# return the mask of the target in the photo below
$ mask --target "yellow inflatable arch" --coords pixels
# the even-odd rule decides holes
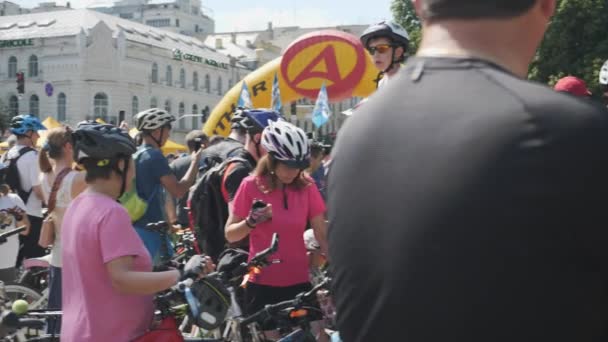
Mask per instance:
[[[250,94],[254,108],[269,108],[271,103],[272,85],[276,73],[278,77],[282,104],[290,103],[302,98],[308,98],[314,101],[323,83],[326,84],[328,95],[330,102],[338,102],[354,96],[367,97],[376,90],[379,72],[373,64],[370,56],[364,49],[358,38],[345,32],[333,30],[325,30],[307,34],[297,39],[287,48],[282,56],[266,64],[244,78]],[[212,111],[203,129],[207,135],[228,135],[230,131],[230,118],[237,105],[242,88],[242,80],[232,88]]]

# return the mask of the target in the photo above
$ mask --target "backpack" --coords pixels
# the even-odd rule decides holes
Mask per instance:
[[[189,198],[190,207],[192,212],[194,229],[200,249],[206,254],[212,257],[214,261],[217,261],[220,254],[224,249],[226,244],[224,232],[224,228],[228,214],[228,207],[222,191],[222,185],[225,173],[231,164],[239,162],[251,167],[250,163],[246,159],[238,157],[233,157],[227,159],[219,164],[212,167],[200,177],[190,191]]]
[[[1,174],[5,184],[9,185],[12,190],[22,199],[26,204],[33,189],[26,191],[22,188],[21,183],[17,162],[23,155],[31,151],[36,151],[30,147],[24,147],[19,150],[18,156],[8,159],[8,152],[3,156],[2,161],[6,167],[2,169]]]
[[[199,178],[210,169],[215,166],[219,164],[230,157],[234,156],[244,149],[243,144],[235,140],[230,139],[226,139],[216,145],[211,146],[207,148],[202,152],[201,161],[202,166],[199,170]]]

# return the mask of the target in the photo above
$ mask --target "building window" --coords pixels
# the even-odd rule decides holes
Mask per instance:
[[[178,118],[179,122],[178,123],[179,129],[185,130],[186,129],[185,124],[185,120],[181,117],[185,115],[185,106],[183,102],[180,102],[179,105],[178,111],[179,115]]]
[[[232,89],[233,85],[233,80],[231,79],[229,79],[228,84],[228,90]]]
[[[9,116],[12,117],[18,115],[19,109],[19,102],[18,97],[13,95],[9,99]]]
[[[139,101],[137,96],[133,96],[132,101],[132,116],[135,116],[139,111]]]
[[[205,77],[205,87],[206,93],[210,94],[211,92],[210,78],[209,74],[206,74]]]
[[[107,122],[108,112],[108,96],[104,93],[97,93],[94,97],[94,117],[96,118],[100,118],[105,121]]]
[[[34,116],[39,117],[39,100],[38,96],[34,94],[30,97],[29,106],[30,104],[30,109],[29,114],[33,115]]]
[[[171,66],[167,66],[166,71],[166,83],[168,86],[172,86],[173,85],[172,80],[172,68]]]
[[[199,31],[199,25],[197,24],[195,24],[195,33],[198,33]]]
[[[152,83],[158,83],[158,65],[155,63],[153,63],[152,68]]]
[[[165,112],[166,110],[169,114],[170,113],[172,112],[171,103],[171,102],[168,98],[165,103],[165,108],[164,106]]]
[[[169,19],[154,19],[150,20],[146,20],[146,25],[154,27],[167,27],[171,26],[171,20]]]
[[[158,107],[158,103],[156,98],[154,97],[152,97],[150,101],[150,108],[156,108]]]
[[[218,93],[216,94],[221,95],[222,95],[223,91],[223,84],[221,76],[219,78],[218,76],[217,85],[217,89]]]
[[[31,57],[30,55],[29,61],[28,76],[31,77],[37,77],[38,75],[38,60],[37,56],[33,55]]]
[[[180,24],[179,19],[176,19],[176,27],[180,27]]]
[[[192,129],[197,129],[198,127],[198,123],[200,119],[199,117],[195,116],[193,116],[192,119]],[[198,112],[198,107],[195,103],[192,107],[192,114],[197,114]]]
[[[186,86],[186,77],[185,70],[182,68],[180,71],[180,84],[181,88],[185,88]]]
[[[57,117],[58,121],[62,122],[66,121],[66,96],[63,92],[58,95],[57,106]]]
[[[120,18],[127,19],[133,19],[133,13],[120,13],[119,16]]]
[[[12,55],[9,59],[8,64],[8,77],[11,78],[16,77],[17,71],[17,58],[13,56]]]
[[[194,91],[198,91],[199,89],[199,83],[198,74],[199,73],[195,72],[193,74],[193,87]]]

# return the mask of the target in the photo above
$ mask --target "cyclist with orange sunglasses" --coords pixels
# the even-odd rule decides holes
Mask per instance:
[[[361,42],[372,56],[374,64],[380,71],[378,88],[382,87],[385,83],[399,71],[402,62],[404,62],[409,43],[409,33],[400,25],[391,21],[384,21],[373,25],[366,29],[360,38]]]

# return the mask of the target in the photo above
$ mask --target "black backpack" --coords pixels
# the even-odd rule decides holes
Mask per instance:
[[[6,167],[0,172],[0,176],[3,180],[4,184],[10,185],[10,187],[23,201],[26,205],[32,191],[31,187],[28,192],[24,190],[21,185],[21,181],[17,165],[17,161],[25,154],[31,151],[36,151],[30,147],[24,147],[19,150],[18,155],[12,158],[8,159],[8,152],[3,156],[2,161]]]
[[[250,167],[250,163],[246,159],[239,157],[231,157],[207,170],[197,181],[195,185],[191,188],[189,196],[189,201],[192,214],[195,232],[199,246],[204,253],[212,257],[217,262],[219,256],[225,248],[226,244],[224,228],[228,215],[228,207],[221,190],[222,184],[222,180],[227,169],[232,163],[240,162]]]

